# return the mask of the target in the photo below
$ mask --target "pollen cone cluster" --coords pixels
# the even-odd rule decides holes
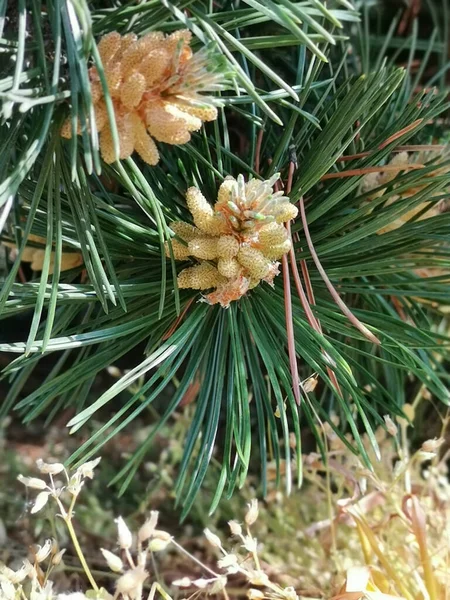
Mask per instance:
[[[237,300],[262,281],[272,284],[274,278],[279,272],[277,261],[291,249],[291,242],[284,224],[297,216],[297,209],[282,192],[273,192],[273,186],[279,174],[267,181],[251,180],[247,184],[241,174],[237,179],[228,176],[220,187],[215,205],[211,206],[199,190],[193,186],[186,193],[187,205],[192,215],[195,226],[182,222],[173,222],[171,227],[178,239],[172,240],[172,250],[176,260],[194,259],[196,264],[181,271],[178,277],[178,287],[202,290],[213,290],[204,297],[211,304],[219,303],[224,307],[228,307],[231,301]],[[169,255],[168,245],[165,252]]]
[[[168,35],[158,32],[152,32],[138,39],[133,33],[122,36],[116,32],[109,33],[100,40],[98,48],[104,70],[108,88],[113,104],[119,142],[119,159],[126,159],[136,150],[143,160],[152,166],[158,163],[159,155],[155,141],[171,144],[184,144],[190,140],[191,132],[200,129],[203,121],[211,121],[217,119],[217,109],[213,106],[212,99],[201,94],[222,89],[223,69],[219,58],[213,56],[205,49],[194,54],[190,48],[191,33],[185,29]],[[93,66],[90,70],[91,91],[95,114],[96,127],[100,135],[100,150],[105,163],[112,163],[116,159],[112,135],[102,86],[97,69]],[[70,118],[64,123],[61,133],[64,138],[72,138],[72,127]],[[82,131],[78,123],[78,135]]]
[[[410,155],[406,152],[400,152],[394,156],[388,164],[392,167],[397,167],[399,168],[378,173],[372,173],[364,177],[361,188],[363,192],[369,192],[383,185],[387,185],[393,181],[400,173],[418,165],[423,165],[437,156],[435,154],[422,152]],[[425,201],[414,207],[384,227],[377,231],[378,234],[386,233],[397,229],[423,211],[427,208],[430,209],[418,218],[420,220],[434,216],[440,213],[444,208],[444,202],[432,202],[433,194],[431,194],[430,201]],[[413,196],[422,190],[425,186],[423,184],[420,186],[415,186],[391,196],[385,206],[389,206],[400,199],[405,199]],[[448,165],[443,167],[439,167],[439,162],[437,162],[435,171],[428,173],[428,177],[433,177],[447,173],[450,169]],[[382,196],[386,190],[383,188],[376,191],[369,199],[373,199]],[[439,191],[436,195],[441,195],[443,191]],[[444,160],[450,157],[447,155]]]

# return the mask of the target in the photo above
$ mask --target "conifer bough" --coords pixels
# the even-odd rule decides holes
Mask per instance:
[[[385,414],[400,415],[406,388],[417,396],[425,391],[448,405],[448,293],[450,213],[435,211],[449,195],[448,157],[444,154],[432,161],[409,154],[407,168],[398,168],[391,162],[398,151],[438,150],[447,140],[445,117],[448,113],[446,19],[435,18],[430,38],[420,39],[420,28],[402,37],[393,24],[385,38],[375,34],[378,8],[367,2],[361,16],[346,0],[282,0],[235,3],[186,0],[183,5],[165,0],[113,1],[106,10],[84,0],[52,0],[42,4],[19,0],[16,23],[7,21],[0,40],[6,72],[0,76],[2,172],[0,192],[5,239],[17,247],[17,260],[11,265],[0,290],[0,316],[10,327],[10,337],[1,339],[0,351],[18,355],[2,372],[9,385],[0,416],[14,410],[27,421],[74,411],[68,425],[73,433],[101,414],[107,422],[95,426],[70,461],[80,461],[97,454],[105,443],[155,410],[160,412],[149,433],[113,480],[124,491],[149,453],[159,430],[167,423],[184,442],[176,494],[186,516],[204,482],[211,493],[212,510],[260,465],[261,494],[268,490],[268,465],[284,476],[287,491],[302,480],[302,432],[308,431],[325,457],[321,424],[326,422],[348,447],[359,452],[368,467],[371,461],[360,436],[364,428],[377,456],[376,428]],[[34,235],[44,253],[39,275],[22,266]],[[97,398],[93,391],[97,376],[107,369],[118,379]],[[30,377],[42,358],[57,358],[44,380]],[[365,174],[390,172],[396,176],[377,178],[375,190],[361,187]],[[272,176],[279,170],[289,201],[274,193]],[[264,282],[279,259],[283,274],[272,287]],[[234,73],[235,86],[212,98],[207,94],[221,90],[228,71]],[[64,254],[82,255],[82,264],[65,271]],[[15,319],[27,319],[31,317],[26,339],[19,339]],[[253,185],[264,192],[254,206],[246,206]],[[60,137],[68,101],[72,119]],[[224,106],[215,122],[200,124],[215,115],[218,102]],[[188,402],[187,418],[173,418]],[[288,211],[278,219],[277,208]]]

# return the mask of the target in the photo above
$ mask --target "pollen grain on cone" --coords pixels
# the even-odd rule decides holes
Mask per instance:
[[[213,290],[205,295],[205,300],[211,304],[219,303],[223,307],[240,298],[263,281],[272,285],[275,277],[279,272],[277,260],[291,250],[291,241],[284,223],[297,215],[297,209],[282,192],[273,192],[273,186],[279,175],[267,181],[253,180],[246,182],[241,174],[237,179],[227,177],[219,189],[215,206],[211,205],[198,188],[192,187],[187,190],[186,201],[195,226],[180,221],[174,222],[171,227],[178,238],[172,241],[174,259],[184,260],[191,259],[195,264],[182,270],[178,277],[178,287],[200,290]],[[177,239],[184,240],[184,246]]]
[[[90,69],[91,96],[94,107],[96,128],[100,135],[100,148],[103,160],[107,163],[126,158],[136,151],[147,164],[154,165],[160,160],[155,141],[173,145],[184,144],[190,140],[191,133],[200,129],[204,121],[211,121],[217,119],[217,109],[213,104],[212,98],[202,94],[223,89],[224,71],[220,60],[205,49],[194,54],[190,47],[191,33],[185,29],[166,35],[161,32],[152,32],[140,38],[133,34],[121,35],[117,32],[112,32],[102,37],[98,46],[109,94],[112,100],[119,145],[119,156],[116,156],[112,134],[99,73],[95,66]],[[72,137],[72,122],[70,116],[62,126],[61,135],[68,140]],[[81,127],[78,123],[77,134],[81,134]]]

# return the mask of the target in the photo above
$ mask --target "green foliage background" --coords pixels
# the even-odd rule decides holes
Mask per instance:
[[[448,374],[445,369],[449,348],[446,320],[441,311],[449,297],[449,212],[424,220],[413,219],[400,228],[380,236],[375,232],[430,198],[435,202],[448,197],[449,175],[429,163],[422,169],[400,174],[381,197],[368,203],[360,188],[362,175],[321,180],[325,174],[384,165],[400,145],[446,144],[448,16],[446,1],[427,4],[424,10],[433,28],[428,39],[420,37],[418,20],[407,37],[396,34],[401,11],[383,38],[383,7],[373,2],[262,0],[227,2],[149,0],[142,2],[67,0],[19,0],[19,4],[0,2],[0,14],[8,17],[0,41],[3,59],[1,68],[0,197],[4,237],[17,243],[18,255],[3,283],[0,298],[1,319],[32,315],[27,339],[1,342],[0,351],[18,354],[3,372],[10,386],[0,414],[15,410],[27,422],[43,415],[49,421],[69,407],[77,412],[68,425],[76,432],[99,410],[105,424],[71,457],[74,462],[99,453],[103,444],[157,403],[163,416],[113,481],[125,490],[153,444],[155,434],[175,414],[193,383],[201,382],[179,472],[177,495],[185,516],[199,490],[213,456],[221,468],[210,508],[244,482],[250,465],[260,463],[262,492],[266,487],[266,464],[272,460],[288,489],[302,481],[302,429],[311,431],[324,452],[319,425],[334,413],[340,417],[339,436],[370,465],[358,433],[366,430],[376,450],[373,427],[383,422],[383,414],[400,414],[408,384],[411,394],[424,385],[434,397],[448,404]],[[211,42],[224,57],[231,81],[217,122],[205,126],[187,146],[159,146],[162,159],[156,168],[131,158],[107,167],[100,159],[89,88],[88,69],[92,60],[102,74],[96,43],[101,35],[114,30],[143,34],[151,30],[171,31],[183,26],[193,30],[196,48]],[[286,181],[291,161],[295,163],[291,201],[303,198],[312,244],[329,279],[351,311],[381,343],[374,344],[340,311],[315,265],[300,216],[292,225],[296,260],[284,285],[280,274],[273,289],[261,285],[227,310],[200,302],[198,292],[176,289],[177,264],[165,257],[163,243],[171,238],[170,223],[176,219],[190,220],[183,193],[194,184],[214,203],[218,186],[227,174],[267,178],[279,170]],[[137,348],[136,365],[92,403],[91,389],[98,373]],[[20,259],[30,233],[46,238],[43,272],[19,282]],[[301,380],[317,374],[320,382],[312,392],[300,387],[301,405],[297,406],[288,347],[293,342]],[[38,388],[26,395],[22,390],[42,357],[54,355],[52,370]],[[69,111],[84,124],[82,136],[67,142],[59,137],[60,126]],[[308,303],[322,330],[312,325],[294,282],[296,269],[302,272],[301,286],[313,290],[315,303]],[[83,252],[84,267],[60,273],[61,255],[70,249]],[[390,196],[418,187],[414,195],[386,205]],[[416,268],[437,268],[441,274],[423,279]],[[55,250],[55,274],[49,275],[51,250]],[[135,381],[143,383],[132,395],[124,394]],[[340,157],[363,153],[346,163]],[[443,153],[439,166],[450,165]],[[260,173],[254,169],[260,155]],[[352,433],[352,444],[343,434]]]

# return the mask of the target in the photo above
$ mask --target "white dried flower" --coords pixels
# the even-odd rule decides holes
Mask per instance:
[[[47,484],[44,480],[32,477],[26,477],[21,474],[16,478],[22,483],[22,484],[33,489],[40,489],[42,490],[48,488]]]
[[[224,576],[219,576],[213,583],[209,589],[209,593],[210,595],[214,595],[219,593],[223,591],[227,583],[227,578]]]
[[[441,437],[442,438],[436,438],[424,441],[421,448],[424,452],[432,453],[436,453],[442,445],[444,443],[445,439]]]
[[[260,570],[256,570],[249,574],[248,581],[253,585],[262,586],[260,587],[267,586],[270,582],[270,581],[266,573]]]
[[[66,551],[66,549],[62,549],[53,556],[52,560],[52,564],[55,566],[59,565],[61,563],[62,559],[63,556]]]
[[[152,539],[149,543],[148,548],[151,552],[159,552],[165,550],[172,540],[172,536],[171,538],[170,535],[168,539],[164,539],[160,537],[156,537]]]
[[[384,419],[386,427],[387,430],[390,435],[395,436],[396,436],[398,432],[398,428],[392,420],[390,416],[388,415],[384,415],[383,419]]]
[[[220,548],[222,547],[222,543],[219,537],[210,530],[207,528],[204,529],[204,534],[210,544],[214,547]]]
[[[53,581],[47,581],[45,585],[41,586],[38,582],[37,575],[34,579],[33,577],[32,588],[30,592],[29,600],[50,600],[54,598],[53,587]]]
[[[15,571],[13,576],[10,580],[15,584],[19,583],[25,579],[34,569],[33,565],[31,564],[29,560],[25,559],[22,566],[19,570]]]
[[[228,568],[229,566],[236,565],[238,561],[236,555],[231,553],[226,555],[218,561],[218,566],[221,568]]]
[[[229,527],[232,534],[232,535],[236,536],[240,536],[242,533],[242,529],[241,525],[237,522],[232,520],[228,522]]]
[[[46,463],[41,459],[37,459],[36,464],[38,469],[41,473],[55,475],[61,473],[65,468],[63,464],[58,462],[52,463]]]
[[[122,517],[118,517],[115,521],[117,525],[118,533],[118,538],[119,546],[123,549],[127,549],[131,548],[132,544],[132,534]]]
[[[248,552],[252,553],[256,553],[257,549],[257,539],[250,536],[244,536],[243,539],[243,546]]]
[[[32,508],[31,509],[31,514],[34,514],[40,511],[47,504],[49,496],[50,496],[50,492],[42,491],[37,496],[34,504]]]
[[[251,600],[261,600],[265,598],[264,593],[260,590],[254,588],[250,588],[247,593],[247,597]]]
[[[118,378],[122,377],[122,372],[117,366],[111,365],[112,366],[108,366],[106,370],[107,370],[108,374],[115,378],[120,379]]]
[[[70,478],[69,483],[66,488],[68,492],[74,496],[78,496],[84,483],[81,473],[77,470]]]
[[[80,474],[82,478],[88,478],[92,479],[94,475],[93,470],[99,463],[101,461],[101,457],[99,457],[95,459],[87,462],[83,464],[78,467],[77,472],[78,473]]]
[[[196,587],[200,589],[204,589],[209,585],[215,581],[215,578],[213,579],[200,578],[193,581],[192,584]]]
[[[15,598],[15,588],[13,584],[8,580],[3,578],[0,578],[0,588],[1,592],[0,596],[2,600],[14,600]]]
[[[289,587],[284,588],[283,593],[284,598],[286,598],[286,600],[298,600],[298,596],[295,590],[292,586],[287,586]]]
[[[138,534],[138,538],[140,542],[146,541],[148,539],[152,536],[155,530],[157,524],[159,512],[157,511],[151,511],[150,517],[142,526],[139,530]]]
[[[249,509],[245,517],[245,521],[248,526],[250,526],[257,520],[259,512],[258,509],[258,502],[256,499],[252,499],[250,503],[251,504],[248,504]]]
[[[53,542],[51,539],[47,539],[42,547],[38,545],[38,550],[35,554],[35,558],[36,562],[40,563],[46,559],[50,553],[52,548]]]
[[[148,573],[143,566],[137,566],[137,567],[126,572],[117,580],[116,587],[116,594],[121,594],[125,597],[126,596],[133,596],[133,592],[141,586],[147,577]]]
[[[122,572],[123,568],[123,563],[120,557],[117,556],[111,552],[105,549],[101,548],[101,552],[107,563],[109,568],[114,572]]]
[[[175,579],[172,583],[173,586],[180,587],[191,587],[192,583],[192,582],[189,577],[183,577],[183,578],[176,580]]]
[[[217,562],[219,568],[226,570],[228,575],[236,574],[239,570],[238,560],[236,554],[227,554]]]
[[[172,539],[172,537],[168,532],[161,530],[157,530],[155,529],[152,537],[161,539],[162,540],[167,541]]]
[[[14,570],[9,568],[5,565],[1,565],[0,568],[0,575],[4,576],[9,581],[13,581],[15,574]]]

